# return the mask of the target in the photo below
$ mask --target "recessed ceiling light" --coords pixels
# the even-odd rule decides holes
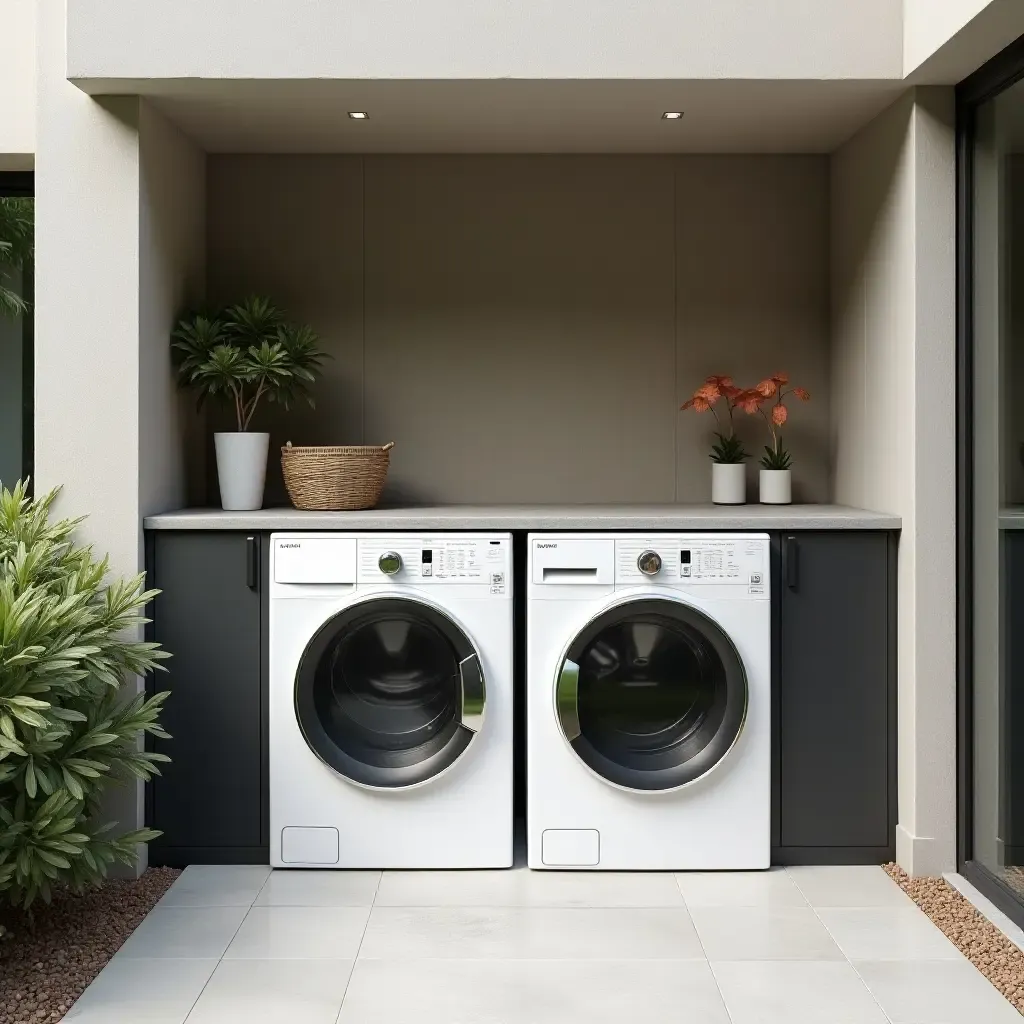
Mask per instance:
[[[662,119],[674,120],[683,118],[683,112],[679,111],[666,111],[661,115]]]
[[[367,112],[363,111],[349,111],[347,116],[351,119],[362,120],[368,119],[369,116]]]

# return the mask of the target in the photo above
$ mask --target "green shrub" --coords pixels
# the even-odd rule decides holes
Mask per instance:
[[[79,890],[102,881],[111,862],[134,863],[138,845],[160,834],[146,828],[112,836],[112,826],[97,823],[100,797],[112,780],[131,776],[148,780],[166,756],[141,750],[143,733],[167,737],[157,720],[166,692],[150,698],[124,690],[128,681],[157,667],[166,655],[156,644],[134,641],[143,608],[156,592],[144,592],[144,577],[107,581],[107,560],[96,561],[88,547],[76,546],[72,535],[81,520],[48,521],[56,491],[32,501],[20,482],[12,491],[0,490],[0,900],[27,908],[38,898],[49,901],[53,884],[62,883]]]

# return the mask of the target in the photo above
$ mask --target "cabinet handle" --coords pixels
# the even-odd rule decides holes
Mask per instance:
[[[256,536],[249,536],[246,538],[247,554],[247,560],[246,577],[247,587],[252,590],[257,590],[258,572],[258,560],[259,554],[257,540]]]
[[[785,563],[786,565],[786,584],[789,589],[796,591],[798,588],[799,574],[799,565],[798,544],[796,536],[787,536],[786,541]]]

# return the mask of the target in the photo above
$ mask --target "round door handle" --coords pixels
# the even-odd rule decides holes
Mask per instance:
[[[378,566],[381,572],[390,576],[396,575],[402,569],[402,558],[397,552],[387,552],[380,555],[378,562]]]
[[[661,557],[656,551],[650,550],[643,551],[637,561],[637,565],[640,572],[647,576],[655,576],[660,572],[663,563]]]

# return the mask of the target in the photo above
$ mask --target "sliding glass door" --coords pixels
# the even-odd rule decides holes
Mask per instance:
[[[34,220],[33,182],[31,173],[0,172],[0,483],[11,488],[17,480],[32,475],[32,411],[33,363],[32,359]]]
[[[1008,913],[1024,922],[1024,44],[1001,56],[962,85],[959,92],[960,172],[960,655],[960,870]]]

